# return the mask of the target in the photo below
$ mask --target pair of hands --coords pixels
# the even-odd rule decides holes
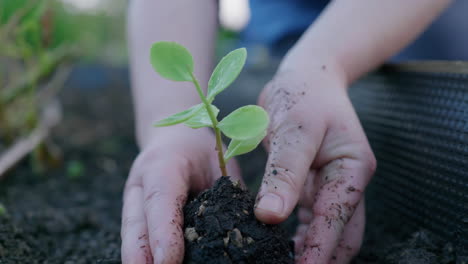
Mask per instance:
[[[272,225],[287,219],[297,204],[300,223],[295,236],[296,254],[298,263],[348,263],[360,248],[365,223],[363,192],[375,169],[376,162],[347,94],[345,82],[324,65],[306,76],[290,71],[280,71],[261,93],[259,103],[269,113],[271,121],[268,134],[263,143],[269,153],[263,182],[257,197],[255,213],[259,220]],[[188,192],[198,192],[209,187],[220,176],[214,144],[214,135],[207,129],[194,130],[180,126],[156,130],[154,140],[144,148],[135,161],[125,188],[122,227],[122,258],[124,263],[181,263],[184,255],[183,218],[182,211]],[[228,174],[240,179],[240,170],[233,160],[228,165]]]

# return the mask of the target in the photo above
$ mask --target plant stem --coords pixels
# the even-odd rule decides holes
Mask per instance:
[[[215,134],[216,140],[216,147],[218,154],[219,167],[223,176],[227,176],[226,166],[225,164],[223,152],[223,146],[221,136],[221,132],[219,128],[217,127],[218,123],[218,122],[210,106],[210,104],[203,93],[203,92],[197,80],[193,74],[192,72],[191,74],[192,80],[201,99],[204,105],[211,120]]]

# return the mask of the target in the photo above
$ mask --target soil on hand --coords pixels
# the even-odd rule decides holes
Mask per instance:
[[[204,263],[208,264],[239,263],[251,263],[280,264],[294,263],[293,244],[288,238],[285,232],[278,226],[264,224],[258,221],[253,213],[254,205],[254,200],[248,191],[243,189],[238,182],[233,182],[227,177],[221,177],[212,188],[205,191],[186,205],[184,209],[185,227],[185,237],[186,251],[184,263]]]

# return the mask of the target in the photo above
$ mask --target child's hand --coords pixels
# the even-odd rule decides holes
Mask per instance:
[[[124,195],[124,205],[122,219],[122,255],[123,263],[181,263],[184,256],[183,214],[182,210],[186,200],[188,192],[197,192],[211,186],[214,181],[221,176],[215,149],[215,137],[208,129],[201,129],[195,130],[180,126],[159,130],[157,135],[153,137],[152,143],[145,146],[135,161],[126,184]],[[229,175],[240,179],[237,165],[233,160],[227,167]]]
[[[300,225],[295,236],[296,248],[299,263],[348,263],[360,248],[365,223],[363,192],[376,167],[376,161],[347,94],[345,82],[339,76],[326,66],[318,65],[316,69],[307,69],[306,74],[301,74],[296,71],[281,71],[266,87],[260,97],[260,104],[269,112],[271,120],[268,136],[264,142],[269,152],[265,175],[258,197],[255,211],[257,218],[267,223],[275,224],[284,220],[290,215],[298,202],[300,207],[299,212]]]

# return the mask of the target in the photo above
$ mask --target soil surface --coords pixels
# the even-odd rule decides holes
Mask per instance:
[[[107,85],[98,89],[78,89],[72,84],[68,84],[62,93],[64,112],[63,122],[55,130],[51,140],[62,151],[63,161],[61,166],[43,174],[32,173],[30,160],[25,160],[0,183],[0,202],[6,207],[7,215],[0,218],[0,264],[17,264],[54,263],[60,264],[87,263],[120,263],[120,219],[123,186],[133,159],[138,152],[134,143],[132,113],[127,84],[121,80],[108,81]]]
[[[387,255],[385,259],[388,263],[403,264],[441,264],[456,263],[457,257],[452,243],[444,243],[433,236],[430,232],[424,231],[418,231],[411,236],[408,240],[402,243],[398,243],[390,247],[387,251]]]
[[[0,264],[27,263],[69,264],[82,263],[120,263],[120,217],[123,185],[132,162],[138,151],[134,142],[131,102],[126,71],[101,68],[84,67],[76,70],[63,92],[64,120],[54,132],[52,142],[62,150],[63,162],[61,166],[42,175],[33,174],[28,159],[23,162],[0,183],[0,202],[7,210],[6,216],[0,216]],[[361,252],[354,262],[358,264],[413,263],[467,263],[452,245],[452,241],[439,241],[428,233],[402,231],[401,221],[394,221],[387,215],[375,214],[373,208],[380,205],[372,196],[368,200],[366,236]],[[205,223],[200,217],[186,221],[187,226],[196,228],[198,236],[204,237],[197,243],[188,245],[193,253],[189,253],[192,259],[206,256],[205,251],[196,248],[202,243],[224,251],[224,239],[230,230],[227,252],[231,260],[240,257],[238,245],[242,245],[242,250],[248,249],[246,256],[257,250],[264,241],[248,228],[254,225],[251,207],[253,200],[247,198],[248,203],[233,203],[237,209],[248,210],[240,225],[235,218],[221,219],[212,217],[215,210],[220,210],[223,217],[232,213],[222,206],[208,206],[204,212]],[[266,159],[265,153],[261,149],[239,157],[245,180],[251,191],[258,188]],[[218,196],[243,194],[240,189],[232,189],[225,183],[230,191],[225,193],[208,191],[185,210],[187,215],[198,211],[203,200],[209,203]],[[257,87],[260,74],[256,71],[246,71],[239,82],[246,87]],[[294,215],[286,224],[288,235],[292,235],[296,223]],[[289,253],[290,245],[278,242],[279,248]],[[269,243],[282,236],[271,233]],[[260,246],[244,246],[251,241],[249,236]],[[283,255],[285,263],[290,262],[290,253]],[[231,93],[224,102],[234,101]],[[208,230],[207,225],[217,227]],[[208,239],[213,234],[213,239]]]
[[[294,263],[294,246],[292,242],[288,242],[288,238],[285,232],[278,226],[266,225],[257,221],[253,212],[254,206],[254,198],[248,191],[243,189],[238,182],[233,182],[227,177],[221,177],[211,189],[206,190],[186,205],[184,209],[186,252],[184,263],[202,263],[211,264],[248,263],[281,264]]]

